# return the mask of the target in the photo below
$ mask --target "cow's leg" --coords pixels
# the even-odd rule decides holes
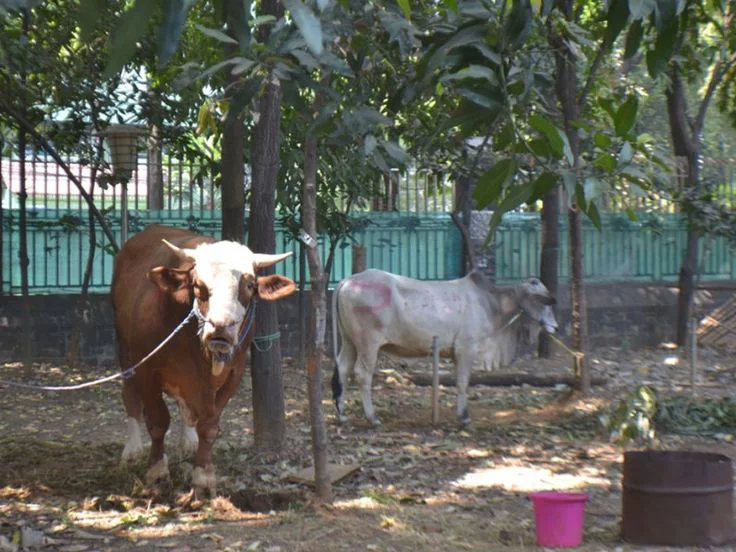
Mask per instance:
[[[142,455],[143,451],[143,445],[140,424],[142,420],[143,406],[137,382],[133,379],[129,379],[124,381],[123,389],[122,393],[123,401],[127,416],[127,422],[128,438],[123,450],[121,462],[125,463]]]
[[[378,348],[370,348],[362,351],[358,354],[354,369],[359,386],[361,390],[361,395],[363,408],[366,419],[374,426],[380,425],[380,421],[376,415],[372,401],[372,382],[373,374],[377,360]]]
[[[239,386],[244,369],[239,368],[232,371],[223,386],[215,393],[203,393],[201,399],[210,406],[201,413],[196,428],[199,440],[199,444],[195,456],[195,466],[192,476],[192,483],[197,497],[203,497],[206,492],[211,497],[216,496],[216,476],[212,458],[212,450],[219,431],[219,425],[221,413]],[[238,365],[242,366],[243,360],[237,360]]]
[[[151,438],[151,448],[149,458],[149,468],[146,475],[146,480],[149,485],[154,485],[160,481],[169,481],[168,461],[164,451],[164,439],[170,423],[170,415],[160,389],[152,389],[147,392],[144,400],[145,408],[145,417],[148,431]]]
[[[469,414],[467,400],[467,391],[470,379],[472,366],[472,358],[468,355],[456,355],[455,359],[457,387],[457,414],[459,422],[464,426],[468,426],[471,420]]]
[[[183,398],[177,396],[176,400],[179,408],[180,417],[182,426],[181,445],[182,452],[186,455],[195,453],[198,447],[198,437],[196,429],[196,420],[193,419],[192,413]]]
[[[347,383],[349,368],[355,365],[357,355],[355,345],[343,335],[342,346],[336,362],[335,370],[332,379],[332,385],[333,397],[337,412],[337,418],[339,423],[343,423],[347,421],[344,408],[344,394]]]

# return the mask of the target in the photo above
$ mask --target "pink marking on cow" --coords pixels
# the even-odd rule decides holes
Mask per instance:
[[[364,290],[374,290],[377,301],[375,304],[369,305],[357,305],[353,307],[354,312],[361,313],[375,313],[390,306],[391,302],[391,288],[386,284],[378,282],[351,282],[351,285]]]

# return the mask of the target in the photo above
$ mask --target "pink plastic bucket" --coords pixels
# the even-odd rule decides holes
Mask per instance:
[[[534,504],[537,545],[542,547],[551,548],[562,548],[579,546],[582,541],[585,502],[589,499],[586,493],[567,493],[550,491],[534,493],[529,496]]]

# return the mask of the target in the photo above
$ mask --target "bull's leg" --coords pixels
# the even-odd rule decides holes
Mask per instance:
[[[123,392],[122,390],[123,401],[127,416],[127,422],[128,438],[123,450],[121,462],[125,463],[142,455],[143,451],[143,445],[140,426],[142,419],[142,401],[137,383],[132,379],[124,381]]]
[[[191,411],[182,397],[177,397],[176,399],[178,404],[181,422],[182,426],[181,445],[182,452],[186,455],[194,454],[198,447],[198,436],[196,430],[196,422],[193,418]]]
[[[380,421],[376,415],[372,401],[372,382],[373,374],[377,360],[378,349],[369,349],[361,352],[358,356],[355,365],[355,370],[356,378],[360,387],[363,408],[366,419],[374,426],[380,425]]]
[[[464,426],[468,426],[471,420],[469,414],[467,400],[467,391],[469,384],[472,366],[472,360],[466,356],[456,356],[455,361],[457,376],[457,414],[459,422]]]
[[[153,389],[146,394],[145,405],[145,417],[148,431],[151,438],[151,448],[149,458],[149,468],[146,475],[146,480],[149,485],[154,485],[160,481],[166,482],[169,478],[168,461],[164,451],[164,439],[170,423],[170,415],[160,390]]]
[[[205,493],[212,497],[216,496],[216,476],[212,458],[212,450],[219,431],[219,424],[221,413],[240,384],[244,368],[238,368],[230,373],[229,377],[220,389],[215,394],[207,396],[203,394],[202,399],[211,406],[202,413],[197,423],[196,427],[199,443],[195,456],[195,466],[192,476],[192,483],[197,497],[204,497]],[[241,367],[242,362],[238,362]]]
[[[343,423],[347,421],[344,408],[344,397],[345,387],[347,383],[348,372],[349,368],[355,365],[356,359],[356,352],[355,345],[345,337],[343,335],[342,347],[338,356],[332,380],[332,385],[333,397],[337,412],[337,418],[339,423]]]

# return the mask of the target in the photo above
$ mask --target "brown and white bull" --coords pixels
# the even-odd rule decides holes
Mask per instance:
[[[163,391],[177,401],[184,426],[183,445],[195,452],[192,483],[196,491],[214,494],[216,478],[212,460],[212,449],[219,430],[219,420],[224,408],[240,384],[245,368],[246,353],[255,331],[254,317],[256,300],[272,301],[292,293],[296,287],[293,281],[281,275],[257,276],[256,270],[270,266],[288,257],[291,253],[274,255],[253,253],[244,245],[199,235],[185,230],[153,225],[128,240],[116,256],[112,287],[112,297],[121,368],[125,371],[146,356],[170,334],[195,307],[197,323],[191,321],[160,350],[124,379],[123,400],[128,418],[128,439],[122,454],[124,462],[142,452],[143,447],[139,425],[144,417],[151,440],[147,481],[150,485],[169,478],[167,458],[164,452],[164,439],[170,423],[170,415],[163,397]]]
[[[426,358],[429,354],[434,335],[438,337],[442,356],[453,358],[457,375],[457,416],[464,425],[470,422],[467,404],[467,390],[473,364],[482,360],[487,364],[504,366],[513,361],[521,343],[534,343],[542,327],[551,334],[556,331],[557,323],[551,307],[555,302],[544,285],[537,279],[530,279],[520,285],[500,288],[494,286],[481,273],[473,272],[462,278],[448,281],[422,281],[371,269],[350,276],[339,283],[332,296],[333,339],[337,340],[338,329],[343,340],[332,381],[332,388],[339,421],[345,421],[343,392],[350,369],[354,371],[360,390],[365,417],[374,425],[379,424],[371,399],[372,379],[379,351],[403,358]]]

